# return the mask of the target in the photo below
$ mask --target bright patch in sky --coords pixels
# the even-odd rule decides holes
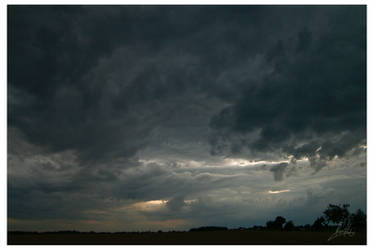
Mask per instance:
[[[151,201],[140,202],[134,203],[133,206],[134,207],[140,210],[150,211],[155,210],[157,210],[161,208],[166,204],[168,200],[149,200]]]
[[[224,160],[224,165],[227,166],[252,166],[262,164],[270,165],[284,163],[288,163],[288,161],[287,160],[283,161],[250,161],[246,159],[238,158],[227,158],[225,159]]]
[[[276,194],[286,192],[290,192],[290,190],[288,189],[284,189],[286,190],[273,190],[275,191],[269,190],[268,193],[271,194]]]

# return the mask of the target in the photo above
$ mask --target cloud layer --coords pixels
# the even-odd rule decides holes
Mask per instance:
[[[8,225],[11,229],[44,230],[72,229],[106,231],[187,228],[199,225],[243,226],[263,223],[277,215],[284,214],[301,223],[312,223],[307,218],[315,217],[331,202],[349,202],[355,208],[366,208],[366,9],[362,6],[291,6],[287,7],[235,6],[124,6],[118,7],[9,6],[8,11]]]

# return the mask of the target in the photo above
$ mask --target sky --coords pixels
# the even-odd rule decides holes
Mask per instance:
[[[202,226],[226,226],[230,228],[262,225],[280,215],[297,224],[312,224],[329,204],[350,203],[352,212],[359,208],[366,211],[366,8],[362,6],[95,6],[8,6],[8,128],[7,183],[8,205],[8,230],[55,230],[110,231],[181,230]]]

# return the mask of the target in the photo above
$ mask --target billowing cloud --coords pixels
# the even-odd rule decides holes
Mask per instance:
[[[239,144],[231,145],[231,151],[238,151],[242,148],[248,148],[253,151],[279,151],[284,154],[292,155],[299,159],[307,156],[316,169],[321,167],[316,162],[316,149],[320,148],[318,155],[321,160],[330,159],[336,156],[342,156],[348,151],[366,142],[366,87],[364,70],[366,66],[366,38],[362,31],[365,27],[364,10],[357,8],[335,10],[324,14],[331,17],[325,20],[324,29],[316,30],[314,26],[322,21],[312,18],[301,30],[290,30],[289,36],[279,37],[268,50],[264,52],[268,67],[272,69],[270,74],[254,83],[248,82],[246,90],[230,105],[222,110],[213,117],[210,124],[212,128],[222,131],[224,137],[236,137],[237,133],[247,135]],[[223,143],[216,140],[211,144],[216,148],[222,148]],[[279,21],[287,25],[291,20],[286,18]],[[249,133],[258,131],[256,139]],[[343,20],[341,16],[348,16],[353,19]],[[228,146],[232,142],[226,139]]]
[[[41,230],[69,229],[107,231],[175,229],[185,229],[201,225],[246,226],[263,223],[277,215],[286,215],[298,223],[312,223],[306,218],[317,216],[329,202],[351,203],[353,208],[366,208],[366,10],[363,6],[264,7],[258,6],[112,6],[8,6],[8,213],[10,229]]]

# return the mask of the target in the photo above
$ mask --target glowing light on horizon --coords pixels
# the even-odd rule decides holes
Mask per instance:
[[[285,192],[290,192],[290,190],[288,189],[284,189],[286,190],[273,190],[275,191],[269,190],[268,193],[271,194],[277,194]]]
[[[253,166],[261,164],[269,165],[273,165],[282,163],[286,163],[290,162],[288,160],[278,161],[251,161],[246,159],[238,158],[226,158],[225,160],[224,158],[225,166]]]
[[[169,200],[149,200],[151,201],[139,202],[135,203],[131,205],[134,208],[140,210],[150,211],[153,210],[158,210],[165,206],[168,201]]]
[[[144,202],[144,204],[151,205],[161,205],[167,202],[169,200],[152,200]]]
[[[166,207],[167,203],[170,200],[151,200],[147,201],[138,202],[122,207],[123,210],[132,209],[146,211],[154,211],[158,210],[163,209]],[[186,206],[190,206],[194,203],[197,202],[197,199],[193,199],[189,200],[184,200],[184,202]]]

